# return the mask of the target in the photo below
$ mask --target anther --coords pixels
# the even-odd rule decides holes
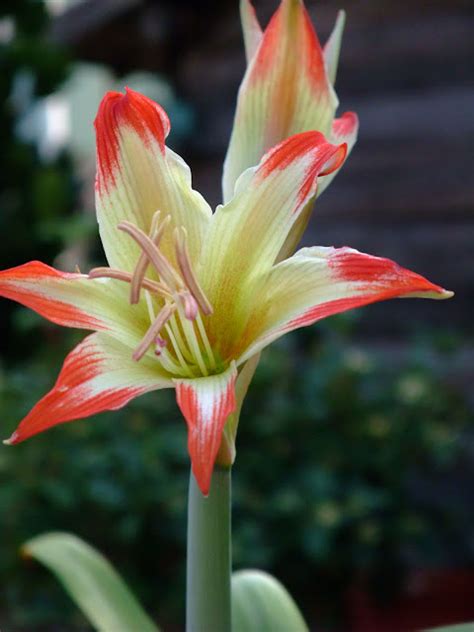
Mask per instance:
[[[132,279],[132,274],[116,269],[105,267],[96,267],[98,268],[91,269],[88,274],[88,278],[92,279],[105,278],[110,278],[130,283]],[[158,293],[167,298],[172,298],[172,296],[168,289],[161,283],[147,279],[143,279],[142,286],[149,291]]]
[[[158,336],[160,331],[173,314],[176,309],[176,305],[172,305],[166,304],[161,310],[154,321],[149,328],[144,337],[133,353],[132,357],[134,361],[138,361],[142,358]]]
[[[195,320],[197,316],[199,308],[197,303],[191,293],[185,290],[178,293],[177,297],[178,296],[183,307],[185,316],[189,320]]]
[[[132,277],[130,291],[130,304],[138,304],[140,297],[140,292],[148,265],[149,265],[149,258],[145,252],[142,252],[135,268]],[[164,232],[171,219],[169,215],[165,218],[160,227],[158,227],[160,216],[160,211],[156,211],[152,219],[150,231],[150,238],[157,248],[158,247]]]
[[[181,284],[181,281],[165,257],[161,253],[153,241],[140,229],[129,222],[125,221],[118,224],[117,228],[132,237],[146,255],[165,283],[169,286],[171,290],[178,290]]]
[[[184,281],[204,315],[209,315],[213,313],[213,308],[206,296],[197,279],[192,266],[187,245],[187,234],[185,228],[181,226],[181,230],[175,228],[176,252],[176,258]]]

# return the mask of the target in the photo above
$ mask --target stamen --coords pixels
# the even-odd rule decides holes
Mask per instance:
[[[137,304],[139,301],[141,285],[147,269],[149,260],[143,251],[139,257],[132,276],[130,288],[130,304]],[[153,215],[150,228],[150,237],[158,247],[158,244],[154,238],[161,213],[158,209]]]
[[[181,283],[180,279],[165,257],[161,253],[151,239],[140,229],[127,221],[119,223],[117,228],[130,235],[147,255],[150,261],[167,285],[173,290],[179,290]]]
[[[135,350],[132,356],[133,360],[138,361],[143,357],[158,335],[160,331],[172,315],[176,309],[176,306],[167,304],[161,310],[154,321],[149,328],[141,342]]]
[[[177,294],[179,298],[183,307],[185,315],[188,320],[195,320],[199,312],[199,308],[197,303],[193,296],[187,291],[182,291]]]
[[[105,267],[97,267],[89,271],[88,276],[90,279],[103,278],[110,278],[130,283],[132,278],[132,274],[116,269]],[[156,292],[167,298],[172,298],[172,295],[166,287],[162,284],[145,278],[142,283],[143,288],[153,292]]]
[[[213,308],[206,296],[197,279],[192,266],[187,245],[187,233],[185,228],[181,226],[181,231],[177,228],[175,229],[176,249],[176,256],[179,267],[184,280],[188,288],[204,314],[209,315],[213,313]]]
[[[132,276],[130,291],[130,304],[138,304],[140,297],[140,292],[144,277],[149,263],[149,259],[145,252],[142,252],[140,256]],[[160,211],[156,211],[152,219],[150,234],[151,239],[157,248],[158,247],[164,232],[171,219],[169,215],[165,218],[161,226],[158,229],[158,224],[160,216]]]
[[[210,371],[216,369],[216,363],[201,316],[201,310],[204,315],[212,315],[213,309],[198,281],[192,266],[187,245],[187,234],[184,226],[174,231],[177,268],[173,266],[160,250],[159,246],[165,230],[171,219],[168,215],[160,225],[160,211],[153,215],[149,235],[129,221],[122,221],[117,228],[129,235],[137,244],[141,251],[136,265],[132,273],[105,267],[90,270],[89,278],[110,278],[130,283],[130,304],[137,304],[140,300],[141,291],[143,288],[149,317],[151,323],[143,338],[132,354],[134,361],[140,361],[153,344],[155,353],[164,369],[173,375],[186,376],[192,378],[198,375],[208,376]],[[155,317],[155,304],[151,292],[164,297],[166,302]],[[158,281],[145,277],[146,271],[150,264],[158,276]],[[159,335],[163,327],[166,331],[166,336]]]

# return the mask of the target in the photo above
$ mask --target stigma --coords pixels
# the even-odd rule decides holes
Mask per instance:
[[[207,376],[216,369],[216,363],[201,316],[210,316],[214,311],[199,282],[191,261],[187,244],[187,234],[184,227],[176,227],[173,231],[173,240],[175,263],[171,263],[160,247],[163,236],[170,223],[171,217],[167,216],[161,221],[161,214],[158,210],[153,217],[148,234],[130,222],[124,221],[118,224],[117,228],[131,237],[140,249],[140,254],[132,273],[107,267],[94,268],[89,273],[89,278],[111,278],[130,284],[129,300],[132,305],[140,303],[144,296],[150,320],[150,324],[144,336],[133,352],[132,357],[137,363],[153,347],[155,356],[161,363],[164,369],[175,376],[194,377],[201,375]],[[150,268],[154,271],[153,279],[146,275]]]

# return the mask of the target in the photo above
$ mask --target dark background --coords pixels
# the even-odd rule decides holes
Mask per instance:
[[[359,142],[329,191],[320,198],[305,243],[348,246],[393,259],[457,293],[454,299],[441,303],[417,300],[384,302],[292,335],[266,353],[244,408],[234,475],[234,559],[236,568],[256,565],[278,575],[294,595],[312,629],[364,632],[399,632],[474,618],[474,533],[472,522],[474,463],[472,416],[474,278],[473,73],[472,3],[459,1],[403,2],[369,0],[346,3],[347,19],[337,83],[340,111],[357,110],[361,125]],[[15,24],[15,34],[0,41],[1,136],[0,177],[0,262],[3,268],[35,258],[72,270],[77,261],[85,268],[103,260],[93,221],[92,160],[79,159],[68,145],[47,160],[36,144],[18,137],[18,123],[25,112],[17,77],[25,72],[32,78],[31,102],[57,91],[79,61],[103,64],[117,76],[117,86],[132,72],[149,70],[173,89],[167,105],[174,127],[170,141],[192,167],[195,185],[213,205],[219,203],[221,167],[230,130],[236,93],[245,66],[236,2],[187,2],[124,0],[87,0],[50,15],[40,1],[3,2],[1,12]],[[48,529],[69,529],[106,552],[165,630],[180,630],[183,619],[185,514],[187,470],[185,429],[169,392],[145,396],[124,411],[62,426],[17,448],[0,451],[0,625],[8,630],[84,630],[85,623],[44,569],[21,562],[17,547],[26,539]],[[65,352],[80,338],[3,301],[1,305],[0,415],[3,437],[53,383]],[[328,35],[340,4],[322,1],[307,4],[323,43]],[[260,0],[256,7],[264,24],[277,3]]]

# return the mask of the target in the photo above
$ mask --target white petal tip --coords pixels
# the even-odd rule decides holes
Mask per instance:
[[[439,297],[441,299],[447,299],[451,298],[456,294],[452,291],[451,291],[443,289]]]
[[[9,446],[14,444],[18,437],[18,433],[16,432],[14,432],[8,439],[4,440],[3,439],[3,444]]]
[[[448,299],[454,296],[454,291],[449,291],[441,288],[438,290],[429,290],[423,291],[413,292],[400,296],[400,298],[419,298],[428,299],[443,300]]]

